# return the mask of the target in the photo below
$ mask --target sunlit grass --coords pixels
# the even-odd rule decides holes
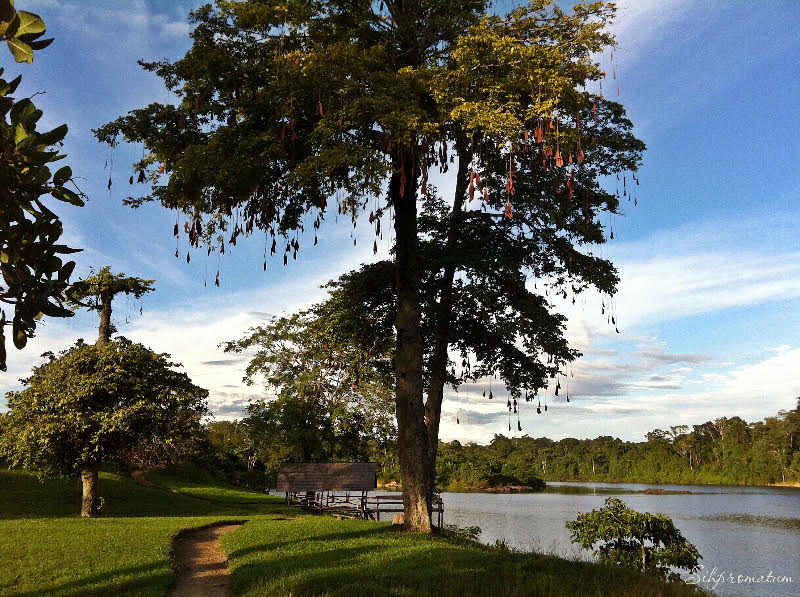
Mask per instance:
[[[340,521],[325,517],[304,517],[293,520],[261,517],[250,522],[237,531],[222,537],[221,542],[230,559],[234,590],[237,595],[373,595],[422,596],[429,595],[546,596],[613,595],[624,596],[689,595],[695,592],[684,586],[668,586],[652,578],[618,568],[534,554],[516,553],[467,544],[455,544],[440,537],[408,534],[391,525],[364,521]]]

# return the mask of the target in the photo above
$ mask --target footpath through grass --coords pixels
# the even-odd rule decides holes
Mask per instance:
[[[280,499],[214,482],[207,490],[218,499],[212,502],[174,488],[141,486],[128,477],[101,472],[100,491],[105,501],[101,518],[90,520],[80,519],[80,483],[76,480],[53,479],[42,482],[28,472],[0,470],[0,595],[104,596],[109,595],[167,595],[174,582],[171,541],[179,531],[225,520],[244,520],[269,512],[278,514],[286,510]],[[175,485],[181,486],[180,476],[186,471],[175,471]]]
[[[79,483],[74,480],[50,480],[42,483],[26,472],[0,470],[0,595],[34,596],[168,595],[175,579],[171,554],[171,540],[181,530],[227,520],[248,520],[239,530],[222,537],[222,546],[229,556],[235,595],[381,595],[416,596],[439,595],[546,596],[616,595],[623,596],[690,595],[690,587],[669,587],[650,578],[616,568],[546,556],[505,552],[439,537],[408,535],[389,524],[298,515],[298,511],[285,507],[280,499],[227,486],[196,469],[184,468],[147,475],[160,486],[147,488],[122,475],[101,474],[101,494],[105,499],[102,518],[87,521],[77,517],[80,503]]]

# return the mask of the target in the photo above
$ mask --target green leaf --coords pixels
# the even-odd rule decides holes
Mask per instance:
[[[27,344],[27,337],[23,330],[15,330],[13,333],[13,340],[15,347],[19,350],[23,349]]]
[[[57,186],[61,186],[71,179],[72,175],[72,169],[68,166],[64,166],[57,171],[53,177],[53,185]]]
[[[63,266],[59,271],[58,275],[59,281],[64,282],[68,280],[72,273],[76,265],[76,262],[70,261]]]
[[[84,206],[84,203],[77,194],[70,190],[62,187],[58,187],[51,191],[51,195],[57,199],[71,204],[77,206]]]
[[[36,14],[26,11],[18,11],[17,14],[19,16],[20,24],[15,36],[20,37],[26,35],[44,34],[46,27],[44,21]]]
[[[15,144],[19,144],[29,136],[27,131],[25,127],[22,123],[17,123],[14,129],[14,136]]]
[[[14,39],[9,39],[7,43],[17,63],[18,62],[25,62],[31,65],[34,57],[32,48],[24,42]]]
[[[7,93],[14,93],[21,82],[22,78],[22,75],[18,75],[17,77],[8,83],[9,87]]]
[[[41,40],[25,40],[28,45],[34,50],[41,50],[49,46],[54,41],[54,37]]]
[[[37,139],[37,144],[49,146],[62,141],[68,132],[68,128],[66,124],[63,124],[48,132],[42,134]]]
[[[15,103],[11,110],[10,117],[12,123],[18,122],[24,119],[35,111],[36,109],[32,101],[27,98],[25,98]]]

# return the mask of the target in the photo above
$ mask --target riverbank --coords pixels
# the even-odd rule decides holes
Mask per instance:
[[[79,519],[80,483],[73,479],[51,479],[41,483],[30,473],[0,469],[0,557],[7,565],[0,568],[0,593],[7,595],[51,595],[57,597],[75,597],[79,595],[166,596],[176,585],[172,547],[175,537],[189,529],[235,520],[243,523],[218,541],[227,559],[233,595],[311,596],[315,595],[456,596],[487,595],[571,597],[575,595],[664,596],[681,597],[696,594],[690,586],[665,584],[633,571],[592,563],[480,545],[447,531],[432,535],[410,534],[391,524],[308,515],[282,504],[282,500],[203,479],[155,474],[148,476],[155,486],[141,485],[125,476],[101,472],[100,491],[106,500],[102,519]]]

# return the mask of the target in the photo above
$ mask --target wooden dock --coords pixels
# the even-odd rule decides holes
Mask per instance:
[[[299,492],[297,493],[287,493],[287,503],[291,504],[312,512],[320,514],[328,514],[341,519],[359,519],[380,521],[382,516],[403,513],[403,493],[381,494],[367,497],[367,492]],[[435,517],[435,524],[441,528],[443,523],[443,502],[441,496],[435,494],[432,505],[432,513]]]

